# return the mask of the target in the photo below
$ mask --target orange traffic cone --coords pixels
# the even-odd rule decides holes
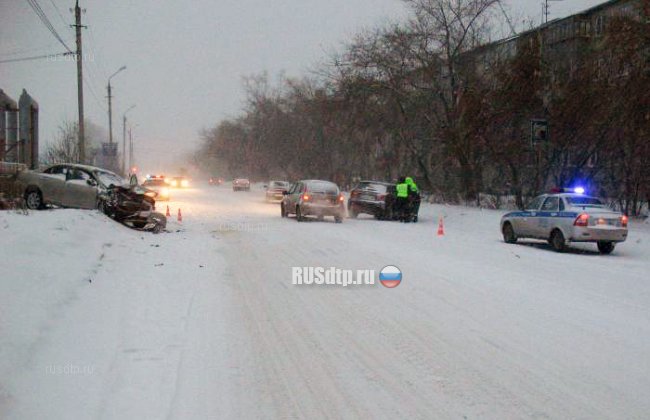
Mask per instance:
[[[170,217],[171,216],[170,211],[170,209],[168,205],[167,204],[166,213],[166,217]]]
[[[439,219],[439,222],[437,234],[439,236],[444,236],[444,230],[443,219],[441,216]]]
[[[178,222],[182,222],[182,215],[180,207],[178,210],[177,219]]]

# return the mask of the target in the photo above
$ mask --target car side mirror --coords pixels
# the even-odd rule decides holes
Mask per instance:
[[[86,183],[90,186],[93,187],[97,186],[98,185],[96,181],[93,179],[87,179]]]
[[[133,187],[138,185],[138,180],[137,175],[133,174],[130,176],[129,183],[131,187]]]

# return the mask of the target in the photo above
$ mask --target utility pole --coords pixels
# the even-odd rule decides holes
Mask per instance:
[[[123,114],[123,137],[122,158],[122,164],[121,171],[123,175],[126,175],[125,169],[127,156],[126,155],[126,122],[127,120],[126,115],[129,111],[135,107],[135,105],[133,105],[127,109]]]
[[[108,106],[109,128],[109,144],[113,143],[112,120],[112,104],[111,83],[111,79],[120,72],[126,69],[126,66],[123,66],[119,69],[108,78],[108,83],[107,87],[108,95]]]
[[[108,100],[108,106],[109,128],[109,143],[112,143],[113,138],[112,133],[112,101],[111,88],[110,79],[107,86],[108,96],[107,95]]]
[[[542,4],[543,12],[543,19],[542,23],[544,24],[548,22],[548,20],[550,13],[549,2],[552,1],[564,1],[562,0],[544,0]]]
[[[81,9],[79,6],[79,1],[77,0],[76,1],[74,12],[75,12],[75,25],[70,25],[76,29],[76,44],[77,48],[76,52],[77,72],[78,96],[78,135],[79,163],[84,164],[86,159],[85,154],[85,142],[84,119],[83,90],[83,79],[82,66],[83,62],[81,28],[86,26],[81,25]]]
[[[130,171],[132,171],[133,165],[133,157],[134,159],[133,150],[132,131],[132,129],[133,128],[129,127],[129,159]]]

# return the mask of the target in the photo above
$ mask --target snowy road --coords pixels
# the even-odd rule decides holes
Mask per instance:
[[[278,205],[264,203],[262,190],[234,193],[226,186],[178,192],[170,204],[173,215],[182,208],[183,223],[169,222],[172,233],[153,235],[129,230],[94,212],[63,210],[38,212],[25,216],[0,211],[0,418],[120,419],[295,418],[399,418],[484,419],[527,418],[642,419],[650,410],[650,225],[633,223],[629,239],[610,256],[600,256],[590,244],[559,255],[543,244],[504,245],[497,230],[501,212],[442,206],[422,206],[421,224],[380,223],[366,216],[336,224],[331,221],[302,223],[280,218]],[[316,266],[378,270],[387,265],[397,265],[403,272],[403,283],[393,290],[376,285],[352,286],[295,286],[291,280],[291,267]],[[444,216],[446,236],[435,236],[439,216]]]

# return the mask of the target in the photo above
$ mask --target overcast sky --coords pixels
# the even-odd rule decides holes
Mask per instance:
[[[199,129],[216,125],[221,119],[237,115],[242,105],[241,77],[266,71],[274,80],[282,71],[291,76],[305,75],[310,67],[361,29],[404,19],[408,12],[400,0],[144,0],[79,0],[86,12],[81,19],[89,28],[83,31],[84,53],[86,58],[84,94],[86,119],[108,128],[106,86],[108,77],[124,64],[128,68],[112,79],[113,95],[113,136],[121,146],[123,112],[131,105],[137,105],[128,115],[135,126],[136,157],[150,171],[166,171],[178,156],[197,147]],[[64,120],[77,120],[76,64],[60,59],[0,64],[0,88],[16,100],[24,87],[40,104],[40,136],[42,144],[55,136],[59,124]],[[0,0],[0,60],[60,52],[65,50],[40,21],[26,0]],[[69,47],[75,50],[74,31],[67,26],[75,20],[69,9],[74,6],[74,0],[36,0]],[[541,22],[541,0],[509,0],[509,11],[519,22],[526,17]],[[558,18],[599,4],[604,0],[565,0],[551,2],[551,18]]]

